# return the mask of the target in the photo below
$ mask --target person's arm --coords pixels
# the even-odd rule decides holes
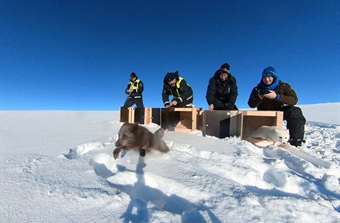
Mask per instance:
[[[144,85],[142,81],[140,80],[141,81],[137,84],[139,85],[137,90],[135,91],[138,93],[142,93],[144,89]]]
[[[214,104],[215,97],[216,91],[216,87],[214,78],[211,78],[209,81],[208,88],[207,86],[206,99],[209,106]]]
[[[252,91],[249,98],[248,103],[249,107],[251,108],[255,108],[262,103],[262,99],[260,99],[259,94],[259,90],[256,86]]]
[[[170,106],[169,95],[169,93],[165,86],[166,85],[163,85],[162,96],[163,103],[165,107],[166,107]]]
[[[298,101],[298,99],[297,95],[295,91],[289,84],[285,83],[284,84],[283,91],[282,93],[280,92],[277,93],[277,96],[275,100],[282,102],[284,104],[292,105],[296,105]]]
[[[126,94],[130,94],[132,91],[130,88],[131,83],[130,82],[127,86],[126,90],[125,91]]]
[[[236,78],[235,81],[232,81],[230,86],[230,90],[229,103],[231,104],[235,104],[238,96],[238,88],[236,84]]]

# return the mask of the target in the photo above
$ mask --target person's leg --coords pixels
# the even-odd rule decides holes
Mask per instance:
[[[142,98],[135,98],[134,101],[136,105],[137,108],[144,108],[144,106]]]
[[[144,107],[143,103],[142,98],[135,98],[134,100],[134,104],[135,103],[137,108],[135,110],[135,122],[140,124],[144,124]]]
[[[183,103],[180,103],[173,107],[182,108],[193,108],[194,106],[194,104],[190,103],[185,102],[187,103],[181,102]]]
[[[301,146],[302,142],[304,142],[304,128],[306,123],[306,119],[303,115],[302,111],[299,107],[291,106],[286,106],[281,109],[284,113],[284,118],[287,122],[287,129],[289,130],[290,138],[290,144],[296,146]]]
[[[123,107],[128,108],[126,107],[130,107],[134,104],[134,100],[129,97],[128,97],[125,102]]]

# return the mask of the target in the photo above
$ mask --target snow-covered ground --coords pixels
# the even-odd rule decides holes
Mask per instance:
[[[282,148],[272,147],[261,149],[236,137],[221,139],[209,136],[203,137],[200,131],[188,133],[166,132],[164,138],[171,151],[165,155],[154,151],[142,159],[137,152],[128,151],[115,161],[112,156],[118,131],[121,125],[118,112],[32,111],[1,111],[1,177],[0,181],[1,197],[0,222],[158,222],[231,222],[295,222],[299,223],[318,222],[340,222],[340,138],[339,103],[301,106],[307,119],[306,132],[306,143],[300,152],[306,156],[314,158],[313,163]],[[156,124],[144,125],[153,132],[160,127]],[[331,165],[327,168],[317,165],[319,160]]]

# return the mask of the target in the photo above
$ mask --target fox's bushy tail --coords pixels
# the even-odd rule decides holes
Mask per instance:
[[[161,128],[156,131],[155,130],[154,136],[157,142],[157,144],[156,148],[160,151],[165,153],[169,152],[169,148],[166,144],[162,139],[164,135],[164,130],[165,129]]]
[[[156,132],[155,130],[154,136],[158,139],[162,139],[164,135],[164,130],[165,129],[162,128],[158,129]]]

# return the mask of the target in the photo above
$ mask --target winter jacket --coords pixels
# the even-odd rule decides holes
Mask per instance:
[[[260,84],[259,84],[254,88],[253,89],[250,95],[250,97],[248,101],[248,105],[252,108],[258,107],[257,108],[257,110],[278,110],[285,105],[288,105],[293,106],[297,104],[298,100],[296,93],[288,83],[285,83],[281,81],[279,81],[278,85],[274,90],[276,93],[278,95],[276,99],[271,99],[263,98],[262,100],[258,97],[259,93],[260,90],[265,88]]]
[[[128,84],[125,92],[127,93],[125,94],[130,94],[129,97],[132,98],[140,98],[142,97],[142,93],[144,89],[144,87],[143,82],[139,79],[137,77],[135,81],[130,80],[129,84]],[[128,89],[132,89],[134,90],[130,93],[127,92]]]
[[[189,84],[181,77],[177,76],[176,78],[177,82],[175,86],[173,87],[170,86],[167,81],[165,77],[163,82],[164,82],[162,94],[162,98],[164,105],[165,106],[170,105],[170,103],[169,96],[172,95],[173,97],[172,101],[177,101],[178,105],[178,107],[183,107],[189,104],[193,103],[193,91]]]
[[[206,94],[206,98],[208,105],[209,105],[213,104],[215,110],[237,110],[237,109],[236,105],[235,105],[238,94],[238,88],[236,82],[236,78],[229,73],[228,72],[228,77],[225,82],[220,79],[220,74],[224,72],[223,70],[219,70],[215,72],[214,77],[210,78],[209,83]]]

